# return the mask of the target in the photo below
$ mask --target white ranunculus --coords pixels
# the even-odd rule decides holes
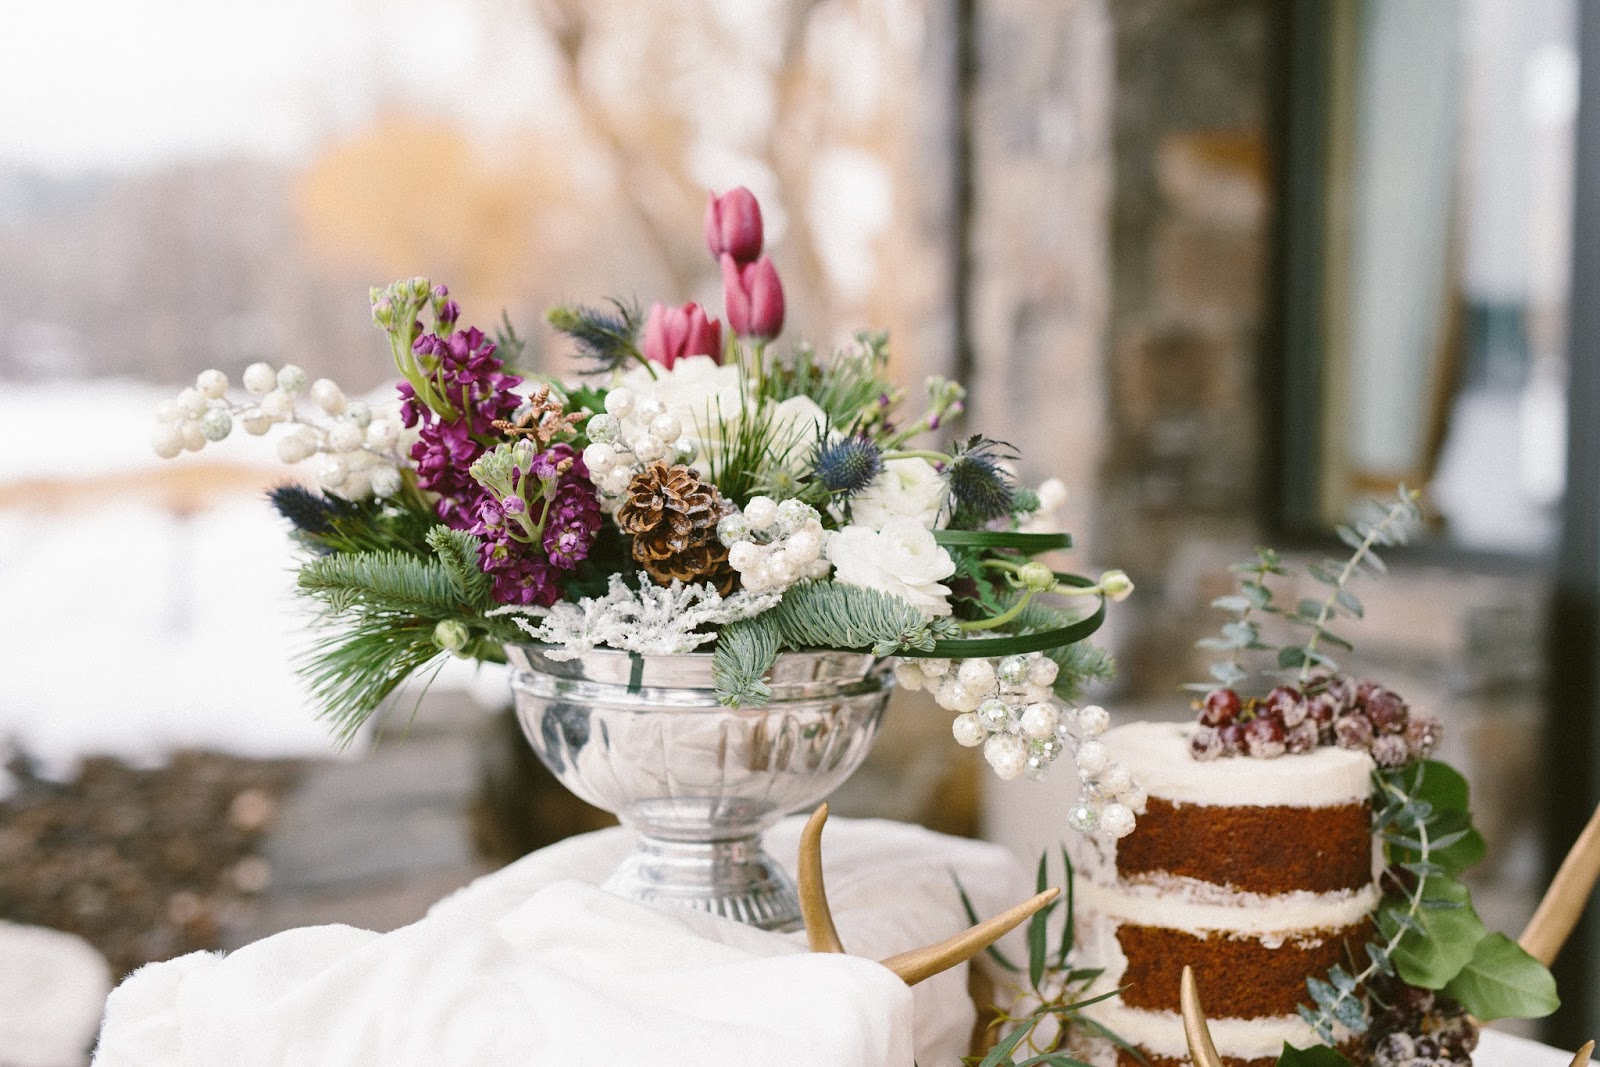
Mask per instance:
[[[644,402],[654,399],[663,403],[667,413],[676,417],[683,428],[682,439],[697,447],[698,457],[693,466],[703,474],[707,472],[709,456],[720,451],[723,443],[723,428],[734,434],[742,413],[742,392],[739,370],[736,365],[720,365],[708,355],[681,357],[669,371],[654,363],[650,368],[635,366],[623,374],[621,382],[635,396],[635,410]],[[631,414],[625,422],[625,435],[631,438],[646,430],[649,422]]]
[[[926,528],[933,528],[944,504],[947,490],[944,480],[931,464],[921,457],[887,460],[883,473],[851,501],[851,516],[853,522],[874,530],[883,529],[891,520],[899,518],[912,519]]]
[[[885,522],[880,531],[860,525],[851,525],[829,535],[828,557],[834,568],[834,580],[842,583],[876,589],[901,598],[930,616],[948,616],[952,611],[947,599],[951,590],[940,582],[955,573],[955,565],[948,552],[936,543],[930,529],[914,518],[894,517]]]

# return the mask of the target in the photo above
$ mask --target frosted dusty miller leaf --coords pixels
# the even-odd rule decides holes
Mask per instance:
[[[513,621],[536,641],[558,647],[549,653],[551,659],[569,659],[600,646],[649,655],[667,655],[691,652],[715,639],[715,633],[702,631],[761,614],[779,603],[782,593],[753,594],[740,591],[724,599],[710,583],[686,586],[675,580],[670,587],[655,586],[645,574],[638,575],[639,589],[630,589],[618,575],[611,576],[606,597],[584,599],[575,604],[558,604],[548,610],[537,624],[522,616]]]

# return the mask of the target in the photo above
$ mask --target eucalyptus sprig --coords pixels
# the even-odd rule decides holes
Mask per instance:
[[[990,1025],[991,1029],[1013,1026],[984,1057],[964,1057],[962,1062],[970,1067],[1089,1067],[1064,1051],[1076,1033],[1109,1041],[1142,1060],[1144,1055],[1115,1033],[1082,1013],[1082,1009],[1118,995],[1120,988],[1089,996],[1088,991],[1103,973],[1103,968],[1077,968],[1070,959],[1075,933],[1074,908],[1074,869],[1064,847],[1060,851],[1064,872],[1064,893],[1031,918],[1025,931],[1029,954],[1026,971],[1027,987],[1017,986],[1018,995],[1028,995],[1039,1004],[1018,1016],[1000,1010]],[[1025,970],[992,945],[986,953],[999,967],[1021,980]],[[1049,882],[1049,851],[1040,856],[1036,879],[1037,891],[1044,892]],[[1059,906],[1064,917],[1060,934],[1053,947],[1049,929],[1051,918]],[[957,879],[957,889],[970,923],[979,922],[967,893]],[[1054,1029],[1044,1029],[1045,1022],[1054,1020]]]

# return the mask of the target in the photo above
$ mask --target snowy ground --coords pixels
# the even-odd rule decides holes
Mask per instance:
[[[128,497],[68,511],[0,510],[0,749],[8,739],[57,776],[69,776],[81,756],[104,753],[142,764],[157,763],[176,747],[197,746],[250,756],[336,755],[337,750],[292,673],[291,659],[306,642],[305,618],[291,596],[293,558],[283,524],[258,495],[240,493],[187,520]],[[67,479],[151,467],[160,462],[149,452],[150,412],[167,391],[136,384],[101,382],[22,386],[0,384],[0,484],[44,477]],[[492,701],[505,694],[504,677],[460,663],[441,675],[437,685],[471,690]],[[204,458],[254,462],[281,471],[268,442],[241,436],[207,448]]]

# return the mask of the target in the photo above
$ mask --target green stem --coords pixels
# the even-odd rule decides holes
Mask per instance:
[[[915,458],[920,458],[930,462],[943,463],[952,462],[953,457],[945,453],[929,450],[900,450],[883,453],[883,459],[887,461],[896,459]]]
[[[985,619],[962,622],[958,624],[960,629],[964,632],[972,632],[992,629],[1002,626],[1018,617],[1026,607],[1034,595],[1033,591],[1028,591],[1013,605],[1001,614]]]

